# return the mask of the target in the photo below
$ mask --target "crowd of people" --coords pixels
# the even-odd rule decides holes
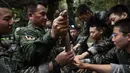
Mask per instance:
[[[39,3],[35,3],[33,4],[29,4],[27,7],[28,18],[28,22],[27,26],[23,27],[17,27],[13,34],[15,35],[13,36],[16,40],[5,40],[1,37],[6,34],[6,35],[11,33],[13,24],[12,15],[10,9],[6,4],[2,5],[0,5],[0,73],[129,73],[130,71],[130,36],[130,21],[129,16],[130,18],[130,13],[128,9],[125,5],[121,5],[121,4],[113,6],[110,10],[106,11],[103,15],[99,13],[94,13],[87,5],[83,4],[79,5],[77,9],[74,17],[79,19],[75,21],[80,21],[80,23],[75,22],[77,23],[74,25],[69,25],[68,23],[68,19],[67,12],[63,13],[63,11],[67,11],[68,10],[63,10],[60,14],[60,10],[54,17],[54,20],[48,20],[47,17],[47,9],[43,4]],[[69,31],[70,39],[69,43],[71,48],[71,50],[66,51],[65,38]],[[91,46],[87,46],[88,39],[89,37],[94,41]],[[78,24],[80,24],[80,27],[78,27]]]

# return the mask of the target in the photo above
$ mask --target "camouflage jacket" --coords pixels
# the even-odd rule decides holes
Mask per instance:
[[[6,66],[5,58],[10,58],[8,51],[9,50],[12,43],[12,40],[9,40],[8,37],[2,37],[1,35],[0,40],[0,73],[11,73],[10,68],[7,64]]]
[[[88,50],[89,51],[90,51],[92,55],[96,55],[97,53],[101,53],[106,52],[113,48],[114,46],[113,42],[112,41],[112,35],[110,38],[100,41],[99,43],[95,45],[90,47]]]
[[[130,53],[127,52],[123,50],[114,48],[112,49],[107,53],[103,55],[104,54],[100,55],[97,55],[96,57],[91,60],[91,62],[99,64],[110,64],[110,62],[112,66],[112,70],[116,72],[111,72],[114,73],[130,73]]]
[[[82,28],[81,27],[81,32],[78,38],[81,39],[77,42],[80,44],[81,44],[81,46],[85,44],[86,44],[87,41],[89,36],[89,31],[90,25],[84,22]]]
[[[0,36],[0,54],[1,56],[3,51],[4,52],[8,50],[13,42],[13,40],[11,38],[10,40],[8,36],[2,36],[4,35]]]
[[[52,49],[56,42],[56,40],[51,38],[50,33],[50,31],[46,32],[43,30],[45,29],[39,28],[31,24],[30,24],[26,27],[21,27],[16,29],[15,34],[16,42],[18,47],[16,48],[12,58],[13,61],[16,61],[14,65],[12,65],[14,69],[12,69],[18,73],[37,73],[39,68],[42,67],[44,68],[41,70],[45,71],[42,73],[48,73],[49,69],[48,66],[48,62],[47,57],[51,49]],[[42,65],[43,66],[40,66],[38,65]]]

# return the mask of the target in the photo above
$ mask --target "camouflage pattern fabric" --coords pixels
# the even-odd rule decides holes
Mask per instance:
[[[50,35],[50,31],[46,32],[45,33],[44,28],[42,29],[43,28],[39,28],[31,24],[30,24],[26,27],[21,27],[16,29],[15,34],[16,42],[18,47],[16,48],[12,59],[16,61],[16,63],[17,63],[15,68],[13,69],[16,71],[20,73],[37,73],[38,71],[39,65],[43,64],[44,63],[48,62],[48,60],[47,56],[48,56],[51,49],[52,49],[56,42],[56,40],[51,38]],[[47,63],[45,67],[42,67],[47,69],[45,69],[47,73],[49,70],[48,65]]]

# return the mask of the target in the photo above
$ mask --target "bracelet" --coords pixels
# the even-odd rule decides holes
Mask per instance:
[[[53,66],[53,73],[61,73],[60,68],[61,66],[55,61],[57,60],[52,60]]]

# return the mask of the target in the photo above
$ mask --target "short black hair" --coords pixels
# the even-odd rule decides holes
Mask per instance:
[[[70,27],[70,30],[74,30],[72,29],[79,31],[80,29],[74,25],[70,25],[69,29]]]
[[[90,26],[91,27],[105,27],[105,25],[106,25],[104,20],[99,19],[95,14],[89,21],[88,23]]]
[[[120,32],[121,32],[125,35],[129,33],[130,33],[130,18],[128,18],[120,20],[115,23],[114,27],[118,27]]]
[[[105,21],[102,19],[98,19],[100,18],[96,16],[96,13],[89,21],[88,23],[90,27],[96,27],[98,31],[99,30],[103,30],[103,34],[102,35],[106,37],[109,37],[111,35],[112,31],[112,30],[109,25],[107,25]]]
[[[35,3],[36,2],[29,4],[27,7],[27,12],[31,12],[32,13],[36,12],[37,6],[38,5],[45,5],[41,2],[37,2]]]
[[[130,13],[128,8],[127,7],[127,6],[121,4],[117,4],[119,5],[116,5],[109,10],[107,14],[107,18],[108,17],[113,13],[119,15],[120,15],[124,12],[126,12],[128,16],[129,17],[130,17]]]
[[[84,4],[80,4],[82,5],[79,5],[77,9],[76,14],[78,16],[85,13],[87,11],[88,11],[92,12],[88,6]]]
[[[35,3],[31,4],[30,3],[27,7],[27,11],[29,14],[29,12],[33,13],[36,12],[37,4]]]

